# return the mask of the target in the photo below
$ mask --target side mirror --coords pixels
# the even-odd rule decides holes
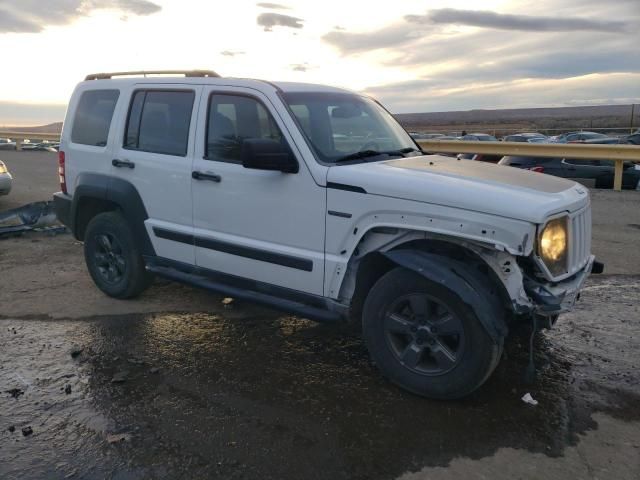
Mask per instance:
[[[244,139],[241,146],[241,158],[243,167],[253,169],[279,171],[286,173],[298,173],[299,169],[298,163],[289,149],[278,141],[270,139],[263,139],[253,138],[251,139]]]

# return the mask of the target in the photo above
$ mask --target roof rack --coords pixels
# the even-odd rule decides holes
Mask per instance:
[[[92,80],[110,79],[117,76],[128,76],[141,75],[146,77],[148,75],[163,75],[180,74],[186,77],[220,77],[220,75],[211,70],[152,70],[148,71],[136,71],[118,72],[89,74],[85,77],[85,81]]]

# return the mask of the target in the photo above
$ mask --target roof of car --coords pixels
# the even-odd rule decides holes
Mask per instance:
[[[95,85],[101,88],[105,85],[157,84],[180,84],[234,86],[263,90],[268,86],[284,92],[318,92],[341,93],[355,93],[349,90],[325,85],[297,82],[278,81],[274,82],[266,80],[215,76],[215,72],[199,71],[184,71],[185,75],[169,75],[153,72],[121,72],[113,74],[105,73],[87,75],[83,85]]]

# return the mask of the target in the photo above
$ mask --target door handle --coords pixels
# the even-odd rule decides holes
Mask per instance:
[[[112,161],[112,165],[115,167],[119,168],[126,167],[124,168],[134,169],[136,164],[128,160],[124,160],[114,159]]]
[[[212,181],[217,183],[221,182],[221,176],[213,173],[203,172],[197,171],[193,171],[192,174],[192,178],[196,180],[205,180]]]

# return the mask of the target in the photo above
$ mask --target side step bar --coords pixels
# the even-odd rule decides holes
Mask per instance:
[[[343,317],[339,312],[308,305],[295,301],[274,296],[264,293],[232,286],[195,273],[185,272],[171,267],[163,266],[147,261],[146,269],[150,272],[175,281],[188,284],[231,297],[261,304],[291,313],[301,317],[321,322],[335,323],[344,321]]]

